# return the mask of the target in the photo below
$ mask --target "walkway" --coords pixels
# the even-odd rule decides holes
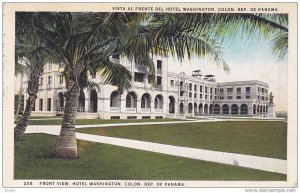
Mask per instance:
[[[192,148],[169,145],[147,142],[125,139],[110,137],[79,133],[77,131],[76,135],[77,139],[107,144],[130,148],[165,154],[182,157],[219,163],[262,170],[277,173],[286,174],[287,172],[286,164],[287,164],[286,160],[254,156],[238,154],[223,152],[214,151]],[[26,133],[42,133],[55,135],[59,135],[60,130],[60,126],[50,126],[32,125],[27,127]],[[140,125],[143,123],[125,123],[132,125]],[[121,124],[105,124],[108,125],[112,125],[116,126]],[[83,125],[80,127],[87,127],[87,125]],[[162,122],[165,123],[170,123],[168,122]],[[159,124],[157,123],[151,123],[154,124]]]

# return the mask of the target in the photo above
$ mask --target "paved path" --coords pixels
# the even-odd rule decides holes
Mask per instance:
[[[85,140],[95,142],[125,147],[142,150],[159,153],[189,158],[219,163],[250,168],[283,174],[287,174],[286,164],[287,164],[286,160],[254,156],[238,154],[223,152],[214,151],[192,148],[169,145],[148,142],[133,140],[110,137],[79,133],[77,131],[76,135],[77,139]],[[28,126],[26,133],[43,133],[55,135],[59,135],[60,130],[60,126],[42,126]],[[140,125],[141,123],[137,124]]]

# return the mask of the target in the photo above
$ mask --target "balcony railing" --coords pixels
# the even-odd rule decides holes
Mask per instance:
[[[131,112],[132,113],[136,112],[136,108],[126,108],[126,112]]]
[[[81,113],[84,112],[85,112],[85,107],[77,107],[77,112]]]
[[[250,94],[250,91],[246,91],[246,94]]]
[[[162,75],[162,69],[157,69],[157,74]]]
[[[185,87],[184,86],[180,86],[180,91],[185,91]]]
[[[64,112],[64,107],[57,107],[57,112],[61,113]]]
[[[110,107],[110,111],[115,112],[120,112],[120,107]]]
[[[146,71],[147,69],[145,65],[139,64],[135,64],[135,69],[141,71]]]
[[[154,112],[157,113],[163,113],[163,109],[154,109]]]
[[[141,112],[145,113],[146,112],[150,112],[150,108],[141,108]]]

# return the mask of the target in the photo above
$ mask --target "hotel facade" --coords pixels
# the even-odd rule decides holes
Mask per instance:
[[[88,76],[91,80],[99,85],[99,89],[83,89],[80,93],[78,101],[78,112],[77,117],[82,118],[107,119],[150,119],[173,118],[182,118],[190,116],[257,116],[262,117],[266,116],[268,112],[269,97],[269,88],[268,84],[257,80],[241,81],[217,83],[214,75],[202,75],[201,70],[196,70],[191,74],[187,74],[183,72],[172,72],[172,65],[168,61],[158,57],[154,60],[156,72],[156,85],[150,84],[149,78],[150,76],[145,66],[141,64],[131,64],[126,59],[112,58],[115,62],[120,63],[132,72],[132,86],[130,90],[119,93],[116,86],[110,85],[105,85],[103,80],[95,76]],[[64,110],[65,100],[63,94],[65,91],[65,81],[63,75],[63,66],[49,63],[44,68],[43,74],[40,80],[39,90],[32,115],[35,116],[50,116],[61,115]],[[25,103],[28,94],[25,94]]]

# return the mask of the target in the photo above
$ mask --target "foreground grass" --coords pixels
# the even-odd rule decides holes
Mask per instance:
[[[98,119],[76,119],[76,124],[79,125],[83,125],[102,124],[121,123],[130,123],[149,122],[162,122],[179,121],[183,121],[185,120],[167,119],[112,119],[108,120]],[[29,121],[29,125],[61,125],[62,120],[61,117],[54,117],[58,119],[54,119],[52,118],[40,120],[31,120]],[[36,119],[38,119],[37,117]]]
[[[124,126],[120,127],[92,128],[81,128],[76,130],[79,132],[107,136],[145,141],[166,144],[212,150],[259,156],[277,158],[282,159],[286,159],[287,151],[287,123],[278,121],[233,121],[231,122],[217,122],[197,123],[154,125]]]
[[[53,148],[57,137],[43,134],[25,134],[23,140],[15,144],[15,168],[14,179],[64,179],[103,180],[235,180],[286,181],[286,175],[226,165],[196,160],[160,154],[114,146],[83,141],[78,141],[79,159],[73,160],[54,159],[52,156]]]

